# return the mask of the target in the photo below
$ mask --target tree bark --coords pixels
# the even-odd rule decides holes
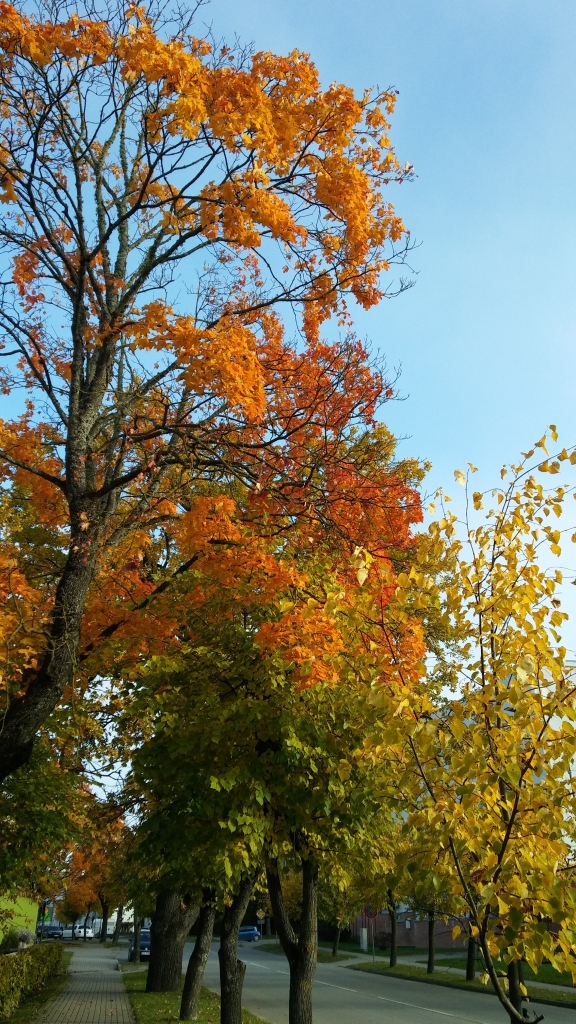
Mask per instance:
[[[186,896],[182,900],[177,889],[166,889],[159,893],[156,900],[156,906],[152,921],[150,959],[146,988],[146,992],[165,992],[180,991],[181,984],[183,948],[187,936],[199,912],[199,907],[193,905],[190,897]]]
[[[180,1020],[195,1020],[198,1015],[199,1001],[204,971],[210,950],[216,913],[216,908],[208,899],[213,900],[214,894],[204,895],[204,902],[200,911],[198,932],[194,948],[187,967],[180,1009]]]
[[[142,919],[135,917],[134,920],[134,948],[133,963],[140,963],[141,959],[140,949],[141,945],[141,933]]]
[[[265,933],[267,937],[271,937],[272,935],[271,918],[267,917],[265,921]]]
[[[428,950],[427,971],[428,975],[434,973],[435,959],[435,944],[434,935],[435,915],[434,911],[431,911],[428,918]]]
[[[267,876],[269,892],[278,934],[290,968],[289,1024],[312,1024],[312,986],[317,960],[317,914],[318,872],[317,865],[308,858],[302,860],[302,908],[300,933],[297,937],[288,916],[283,898],[281,883],[277,861],[267,869]]]
[[[70,549],[65,566],[56,591],[51,627],[46,651],[37,670],[28,672],[23,679],[24,693],[12,700],[7,710],[1,717],[0,780],[4,779],[30,760],[36,733],[58,704],[66,687],[70,683],[73,676],[80,639],[80,631],[86,596],[94,574],[101,529],[102,514],[98,516],[100,522],[94,523],[93,503],[78,502],[78,508],[71,509],[71,530]],[[82,528],[87,520],[94,527],[85,532]]]
[[[507,969],[508,987],[508,993],[510,1001],[518,1013],[522,1014],[522,993],[520,987],[520,978],[519,961],[513,959],[508,965]],[[517,1024],[517,1019],[510,1014],[511,1024]]]
[[[337,925],[333,942],[332,953],[333,957],[337,956],[338,952],[341,932],[341,928]]]
[[[242,1024],[242,990],[246,964],[237,958],[238,931],[246,912],[254,887],[254,878],[250,877],[242,881],[232,902],[225,910],[222,925],[219,955],[221,999],[221,1009],[220,1018],[221,1024]]]
[[[122,923],[123,911],[123,907],[124,906],[120,905],[117,910],[117,916],[113,938],[114,944],[118,944],[120,938]]]
[[[392,891],[389,888],[387,893],[388,901],[388,906],[391,924],[391,939],[389,963],[390,968],[396,966],[397,962],[397,910]]]
[[[99,940],[101,943],[105,943],[107,939],[107,934],[109,911],[109,904],[102,895],[98,894],[102,909],[102,925]]]
[[[475,978],[477,945],[472,935],[469,935],[467,947],[466,979],[468,981],[473,981]]]

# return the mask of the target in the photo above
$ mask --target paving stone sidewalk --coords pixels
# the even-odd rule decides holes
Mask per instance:
[[[63,993],[45,1007],[37,1018],[34,1024],[134,1024],[134,1017],[125,988],[121,972],[117,969],[117,958],[113,952],[97,944],[84,944],[74,949],[67,986]]]

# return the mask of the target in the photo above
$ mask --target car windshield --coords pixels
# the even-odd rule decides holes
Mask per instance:
[[[150,939],[150,931],[148,930],[142,930],[141,933],[141,941]]]

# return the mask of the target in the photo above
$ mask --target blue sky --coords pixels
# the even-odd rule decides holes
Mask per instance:
[[[385,353],[391,366],[402,365],[401,390],[408,400],[387,410],[386,419],[397,433],[409,436],[402,450],[433,461],[429,487],[442,484],[454,492],[453,471],[471,461],[481,469],[482,483],[496,482],[499,466],[527,448],[551,421],[558,424],[563,443],[576,443],[575,390],[576,148],[576,3],[572,0],[354,0],[242,0],[213,0],[198,16],[217,33],[281,53],[296,47],[312,54],[325,84],[338,79],[361,89],[368,85],[393,86],[401,91],[391,133],[400,157],[416,166],[416,182],[389,190],[418,247],[412,258],[418,284],[408,293],[356,318],[359,331]]]

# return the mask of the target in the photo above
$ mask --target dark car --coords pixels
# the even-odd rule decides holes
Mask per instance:
[[[140,960],[149,959],[150,955],[150,948],[151,934],[149,929],[141,929],[140,938]],[[134,935],[131,936],[128,954],[128,961],[134,961]]]
[[[63,933],[63,927],[58,921],[50,921],[43,924],[37,924],[36,933],[38,939],[42,938],[47,939],[51,938],[56,939],[61,938]]]
[[[260,940],[260,934],[258,928],[255,926],[241,926],[239,930],[239,940],[242,941],[256,942]]]

